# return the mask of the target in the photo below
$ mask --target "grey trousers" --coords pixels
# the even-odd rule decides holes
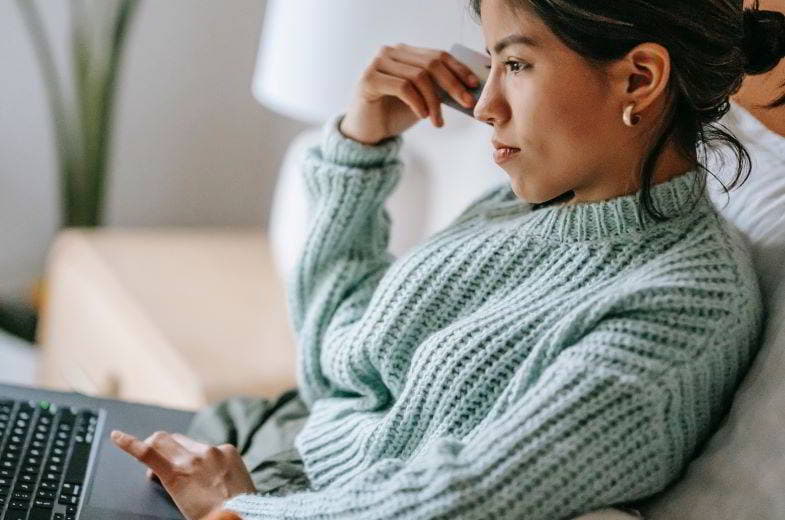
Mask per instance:
[[[294,388],[284,392],[274,399],[256,398],[241,396],[232,397],[197,411],[186,434],[198,441],[214,445],[228,443],[237,447],[250,473],[258,492],[279,496],[308,489],[310,484],[303,470],[303,464],[293,444],[294,437],[302,428],[310,413],[299,396],[298,390]]]
[[[215,445],[227,443],[237,446],[259,492],[277,496],[309,489],[310,484],[303,470],[302,461],[293,445],[294,438],[304,425],[309,413],[296,388],[283,393],[273,400],[245,397],[233,397],[198,411],[191,424],[188,435],[196,440]],[[645,517],[636,509],[619,504],[616,513],[624,512],[641,519]],[[604,518],[610,513],[606,512],[602,515],[595,514]],[[588,520],[596,515],[587,515]]]

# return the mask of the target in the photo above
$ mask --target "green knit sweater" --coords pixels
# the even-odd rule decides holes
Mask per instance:
[[[763,319],[761,297],[748,250],[741,236],[716,213],[695,170],[652,187],[656,207],[674,218],[657,224],[645,213],[640,221],[636,194],[587,203],[534,206],[517,198],[507,182],[483,193],[452,223],[397,260],[387,250],[391,222],[383,203],[397,184],[403,166],[398,157],[401,135],[371,147],[344,137],[338,130],[341,114],[324,124],[321,143],[308,150],[303,169],[310,203],[310,230],[297,268],[288,283],[290,318],[298,339],[297,384],[311,414],[295,441],[312,487],[285,495],[243,494],[223,504],[247,519],[381,519],[404,518],[559,520],[611,505],[632,505],[674,481],[716,427],[757,350]]]

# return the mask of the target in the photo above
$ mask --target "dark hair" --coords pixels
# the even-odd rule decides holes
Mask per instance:
[[[759,0],[750,8],[743,8],[743,0],[628,0],[621,2],[598,2],[594,0],[506,0],[511,9],[532,12],[567,46],[583,57],[598,70],[605,64],[622,58],[634,47],[645,42],[657,43],[668,49],[671,60],[671,74],[667,90],[670,101],[654,144],[649,150],[640,169],[641,181],[640,199],[642,208],[656,221],[669,220],[654,206],[650,193],[655,164],[671,136],[679,154],[689,160],[697,160],[696,150],[700,144],[704,150],[716,142],[730,145],[738,161],[738,171],[729,189],[720,181],[726,193],[737,185],[746,164],[745,183],[751,171],[751,159],[747,150],[725,126],[716,122],[730,110],[729,97],[741,89],[745,75],[761,74],[772,70],[785,55],[785,13],[759,10]],[[482,0],[469,0],[471,9],[479,22]],[[785,105],[785,94],[778,99],[760,107],[770,109]],[[698,163],[698,168],[715,176],[703,165]],[[705,188],[706,176],[702,175],[701,190]]]

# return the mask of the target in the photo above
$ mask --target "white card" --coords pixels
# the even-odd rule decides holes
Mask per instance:
[[[448,52],[459,61],[469,67],[476,76],[480,79],[480,83],[478,87],[472,88],[466,85],[466,89],[478,100],[486,82],[490,72],[487,67],[491,65],[491,58],[484,54],[469,48],[459,43],[455,43]],[[447,105],[474,118],[474,107],[468,108],[461,104],[437,84],[437,92],[440,100]]]

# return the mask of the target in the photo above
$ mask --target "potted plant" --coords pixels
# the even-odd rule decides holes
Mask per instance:
[[[17,5],[30,34],[45,85],[53,122],[57,155],[62,227],[94,227],[102,225],[113,111],[124,44],[139,0],[68,0],[71,26],[70,37],[70,56],[74,83],[72,99],[65,99],[62,82],[58,74],[50,43],[34,0],[17,0]],[[15,321],[19,326],[17,333],[31,340],[36,321],[16,306],[12,312],[0,310],[0,322],[6,329],[13,329]],[[44,297],[44,284],[41,279],[33,290],[33,314],[42,308]]]

